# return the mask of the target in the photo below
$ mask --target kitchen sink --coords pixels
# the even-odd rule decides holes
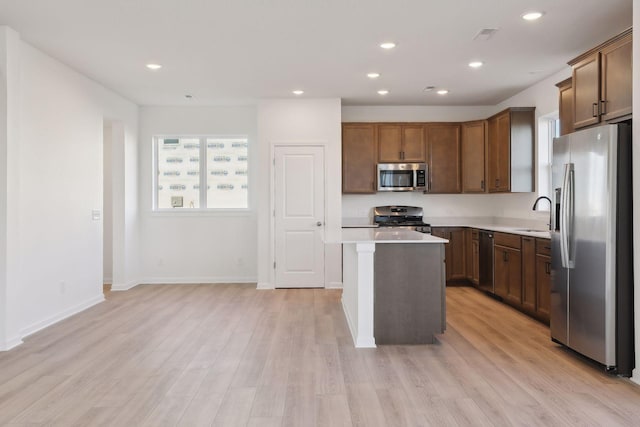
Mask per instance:
[[[546,232],[550,230],[548,230],[542,229],[544,230],[538,229],[516,229],[516,231],[529,232]]]

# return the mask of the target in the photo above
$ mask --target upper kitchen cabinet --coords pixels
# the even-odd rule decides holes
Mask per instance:
[[[559,107],[560,129],[560,136],[574,132],[574,122],[573,93],[572,78],[569,78],[555,85],[559,88]]]
[[[376,193],[376,126],[372,123],[345,123],[342,127],[342,189],[343,193]]]
[[[532,192],[534,188],[534,137],[535,107],[520,107],[506,109],[488,119],[488,137],[487,188],[489,192]]]
[[[460,154],[461,152],[461,126],[457,124],[446,123],[438,124],[435,123],[426,125],[428,161],[429,173],[427,188],[428,193],[461,193],[461,188]]]
[[[485,174],[486,170],[487,128],[487,121],[484,120],[480,121],[462,123],[461,156],[462,170],[462,193],[484,193],[486,190],[486,178]]]
[[[378,162],[383,163],[426,162],[426,151],[424,135],[424,128],[422,124],[380,124],[377,129],[378,135]]]
[[[572,73],[574,128],[577,129],[607,121],[622,118],[631,114],[632,110],[632,30],[630,29],[569,62],[573,69]]]

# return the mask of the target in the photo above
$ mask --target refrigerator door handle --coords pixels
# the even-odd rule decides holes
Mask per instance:
[[[573,232],[574,210],[574,187],[575,185],[574,164],[569,162],[565,167],[562,190],[561,217],[560,231],[561,237],[560,241],[561,247],[561,254],[562,266],[565,268],[574,268],[574,260],[572,260],[572,252],[571,241]]]
[[[560,215],[560,240],[561,258],[562,268],[569,268],[569,251],[568,244],[569,238],[568,234],[569,210],[569,195],[570,191],[569,187],[570,183],[570,172],[572,164],[566,163],[564,170],[561,192]]]
[[[567,197],[569,202],[568,207],[568,213],[567,215],[568,219],[567,224],[568,228],[566,233],[567,239],[567,268],[574,268],[575,264],[575,255],[572,243],[574,232],[575,210],[575,182],[574,163],[569,163],[569,193]]]

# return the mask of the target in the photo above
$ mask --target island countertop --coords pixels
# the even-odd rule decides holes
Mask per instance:
[[[394,244],[403,243],[437,243],[441,244],[448,243],[448,240],[434,236],[430,234],[426,234],[406,229],[380,228],[376,229],[368,228],[354,228],[352,229],[343,229],[340,243],[390,243]]]

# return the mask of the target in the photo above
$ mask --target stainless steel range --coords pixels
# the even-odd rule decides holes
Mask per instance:
[[[426,234],[431,234],[431,225],[423,222],[423,210],[421,207],[407,206],[392,206],[379,206],[374,208],[374,223],[382,227],[401,227],[414,230]]]

